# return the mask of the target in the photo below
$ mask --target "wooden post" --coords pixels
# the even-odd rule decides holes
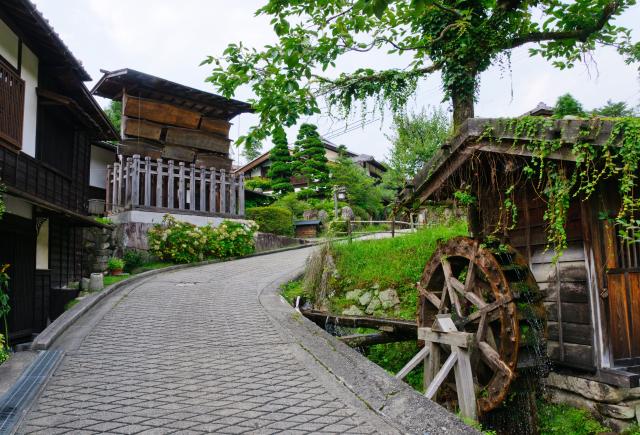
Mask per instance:
[[[227,212],[226,203],[226,196],[227,192],[226,187],[226,174],[224,169],[220,169],[220,211],[221,213],[225,213]]]
[[[184,210],[185,208],[185,166],[184,162],[179,162],[179,169],[178,192],[178,210]]]
[[[206,210],[206,171],[205,167],[201,165],[200,168],[200,190],[199,188],[200,194],[200,211],[205,212]]]
[[[175,204],[174,201],[174,173],[175,169],[173,160],[169,160],[168,165],[168,178],[167,191],[168,203],[167,205],[169,209],[173,209]]]
[[[112,165],[107,165],[106,186],[105,184],[106,189],[105,202],[105,211],[107,212],[111,211],[111,207],[110,200],[111,202],[112,181],[111,179],[113,174],[112,175],[113,168],[112,170]]]
[[[114,201],[119,209],[123,204],[123,163],[122,161],[117,163],[118,167],[118,171],[117,178],[118,176],[117,187],[117,197],[115,201]]]
[[[235,215],[237,213],[236,206],[236,177],[232,175],[230,176],[229,191],[229,211],[230,213]]]
[[[459,407],[462,415],[475,420],[477,419],[476,410],[476,403],[473,379],[469,354],[468,351],[455,346],[451,346],[451,352],[457,354],[457,363],[454,368],[457,394]]]
[[[144,200],[144,204],[147,208],[151,206],[151,166],[150,157],[146,155],[145,160],[145,185]]]
[[[211,213],[215,213],[216,211],[216,172],[215,168],[211,167],[210,170],[209,203],[209,209]]]
[[[244,178],[244,174],[241,173],[239,176],[238,197],[238,213],[241,217],[245,215],[245,199]]]
[[[196,210],[196,194],[195,177],[195,173],[196,169],[194,163],[191,163],[190,168],[189,185],[190,183],[189,190],[189,210]]]
[[[157,161],[156,174],[156,207],[162,208],[163,198],[163,179],[164,173],[162,159],[158,157]]]
[[[136,207],[140,205],[140,155],[133,155],[132,176],[131,174],[132,180],[131,194],[132,198],[132,206]]]
[[[392,238],[395,237],[395,215],[392,215],[391,230],[391,234]]]
[[[124,193],[125,197],[124,206],[127,207],[131,205],[131,178],[132,158],[128,156],[126,160],[125,171],[125,191]]]
[[[347,230],[347,234],[349,242],[350,244],[352,241],[352,224],[351,219],[347,219],[346,222]]]

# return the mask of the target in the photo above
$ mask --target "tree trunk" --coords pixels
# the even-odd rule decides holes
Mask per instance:
[[[466,119],[474,117],[474,103],[472,95],[455,94],[455,92],[452,96],[453,112],[453,121],[454,131],[457,131],[458,129]]]

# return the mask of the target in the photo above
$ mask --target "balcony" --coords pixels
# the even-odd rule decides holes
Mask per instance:
[[[176,163],[172,160],[165,162],[161,159],[153,160],[135,155],[107,167],[106,208],[109,215],[131,210],[141,210],[166,213],[173,213],[240,218],[245,214],[244,175],[235,176],[227,173],[223,170],[208,169],[203,166],[198,168],[194,164],[186,165],[182,162]]]
[[[8,64],[0,57],[0,143],[6,144],[16,149],[20,149],[22,145],[22,137],[24,108],[25,82],[21,79],[19,74],[13,67]]]

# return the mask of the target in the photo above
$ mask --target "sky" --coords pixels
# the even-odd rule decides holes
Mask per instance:
[[[93,78],[93,82],[87,83],[89,88],[102,76],[101,69],[110,70],[131,68],[210,92],[217,92],[205,79],[209,73],[208,66],[198,66],[207,55],[220,56],[227,44],[241,41],[248,46],[258,48],[277,41],[267,18],[253,15],[265,0],[32,0]],[[627,102],[633,106],[640,105],[640,83],[637,66],[627,66],[612,48],[599,48],[593,54],[593,62],[560,72],[540,57],[530,58],[525,47],[513,51],[510,68],[506,65],[497,65],[482,74],[475,114],[481,117],[519,116],[543,102],[553,106],[558,96],[570,91],[587,109],[602,106],[608,99]],[[332,142],[345,145],[353,152],[373,155],[383,161],[389,153],[392,116],[388,113],[368,116],[369,123],[360,129],[360,113],[347,120],[331,119],[324,114],[301,121],[317,123],[321,134],[329,136]],[[409,60],[381,52],[371,52],[364,54],[354,53],[338,62],[335,73],[348,72],[365,65],[375,69],[405,66]],[[431,110],[437,106],[449,111],[448,104],[442,102],[443,96],[439,76],[435,74],[422,81],[417,92],[407,108],[411,111]],[[629,10],[615,23],[632,29],[634,42],[640,39],[640,4]],[[235,139],[257,121],[256,115],[244,114],[234,118],[230,137]],[[242,100],[251,97],[251,89],[239,90],[235,98]],[[295,128],[288,131],[289,141],[293,142],[297,132]],[[106,106],[109,102],[99,98],[100,105]],[[267,151],[271,145],[267,142],[262,150]],[[234,150],[234,158],[244,159]]]

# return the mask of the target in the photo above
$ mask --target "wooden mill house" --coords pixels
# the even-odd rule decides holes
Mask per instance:
[[[243,176],[232,174],[229,150],[231,142],[229,138],[230,120],[239,114],[252,111],[249,104],[229,99],[130,69],[106,72],[91,92],[97,95],[122,102],[121,143],[117,145],[119,159],[107,168],[106,209],[115,222],[148,224],[159,221],[164,213],[171,213],[192,223],[213,222],[210,218],[238,218],[244,216],[244,191]]]
[[[524,175],[524,168],[536,159],[535,141],[559,144],[547,156],[547,160],[571,174],[577,158],[572,147],[578,142],[592,147],[619,146],[619,137],[611,144],[610,139],[616,120],[561,120],[528,118],[536,128],[519,129],[509,126],[509,120],[475,118],[467,120],[458,132],[422,170],[400,195],[400,204],[405,207],[452,199],[460,189],[476,198],[469,208],[469,228],[473,239],[481,241],[491,235],[517,251],[532,274],[544,298],[542,302],[546,311],[546,349],[554,369],[546,381],[553,400],[589,409],[602,417],[609,426],[619,429],[640,420],[640,275],[640,245],[622,238],[611,219],[620,208],[621,194],[615,178],[600,182],[588,198],[583,194],[571,196],[565,224],[567,247],[555,263],[553,250],[548,249],[547,199],[544,192],[545,186]],[[513,220],[512,209],[505,206],[506,198],[516,205],[518,218]],[[428,289],[425,294],[433,299],[435,289]]]
[[[89,181],[92,144],[118,140],[118,135],[83,83],[92,79],[44,18],[28,0],[4,0],[0,5],[0,181],[4,186],[7,212],[0,222],[0,264],[8,263],[10,304],[9,325],[11,342],[26,341],[46,326],[49,319],[49,305],[52,288],[64,286],[82,277],[82,229],[86,226],[100,225],[88,216]]]

